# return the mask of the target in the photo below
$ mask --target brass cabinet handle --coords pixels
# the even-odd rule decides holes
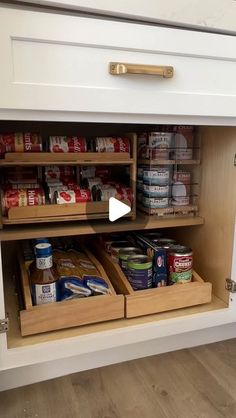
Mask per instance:
[[[123,63],[115,62],[110,62],[109,66],[109,70],[110,74],[115,75],[120,75],[129,73],[132,74],[141,74],[154,75],[161,76],[164,78],[172,78],[174,73],[174,68],[171,66],[148,65],[138,64]]]

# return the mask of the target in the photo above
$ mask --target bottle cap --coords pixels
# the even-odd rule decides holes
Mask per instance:
[[[37,256],[45,257],[48,256],[52,254],[52,247],[50,243],[40,243],[35,246],[36,257]]]

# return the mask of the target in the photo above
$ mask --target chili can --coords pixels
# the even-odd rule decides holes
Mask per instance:
[[[170,284],[188,283],[192,280],[193,262],[193,254],[192,249],[181,245],[174,246],[169,252],[168,258],[169,270],[169,278]]]

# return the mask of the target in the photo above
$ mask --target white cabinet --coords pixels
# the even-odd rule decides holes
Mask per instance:
[[[96,113],[101,118],[116,115],[127,120],[127,115],[135,115],[136,120],[142,121],[157,115],[179,117],[200,115],[204,117],[224,117],[231,118],[236,116],[236,87],[235,83],[236,61],[236,38],[232,36],[216,35],[130,23],[118,22],[49,13],[0,8],[1,59],[3,64],[0,69],[0,109],[6,113],[15,109],[22,110],[69,112],[77,112],[77,116],[81,120]],[[172,78],[164,78],[160,76],[136,74],[110,75],[109,70],[109,62],[151,65],[173,66],[174,74]]]
[[[49,5],[93,13],[98,13],[116,17],[123,17],[160,23],[171,25],[187,26],[196,27],[204,30],[208,29],[225,32],[229,31],[236,32],[236,4],[235,0],[205,0],[203,3],[195,0],[167,0],[163,2],[162,0],[150,0],[146,2],[143,0],[126,0],[114,2],[115,1],[99,0],[23,0],[29,3],[39,5]]]
[[[0,80],[0,119],[29,121],[60,121],[149,123],[186,123],[220,125],[236,125],[236,37],[208,34],[130,23],[16,9],[0,8],[0,35],[1,53]],[[200,206],[205,223],[180,231],[194,244],[201,276],[212,282],[216,296],[211,305],[189,308],[175,312],[60,331],[32,337],[21,338],[17,318],[17,309],[13,292],[8,293],[8,286],[3,290],[3,281],[8,284],[9,279],[0,267],[0,319],[9,313],[10,329],[8,336],[4,333],[0,334],[0,390],[53,377],[68,373],[189,346],[235,337],[236,299],[234,294],[228,294],[224,289],[226,276],[234,277],[236,269],[235,243],[233,252],[236,199],[233,190],[235,182],[235,128],[210,128],[203,130],[203,161],[202,196]],[[109,62],[115,62],[148,65],[166,65],[174,67],[174,78],[164,78],[152,75],[129,74],[116,76],[108,73]],[[26,228],[22,236],[37,237],[41,232],[35,228]],[[9,234],[10,239],[17,239],[23,233],[14,228]],[[219,203],[223,191],[224,197],[223,211]],[[6,240],[5,231],[0,231],[0,238]],[[70,226],[70,234],[76,233]]]

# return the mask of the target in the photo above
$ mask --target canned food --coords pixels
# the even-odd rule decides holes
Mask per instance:
[[[84,187],[89,188],[91,190],[94,186],[101,185],[102,185],[102,179],[98,177],[95,177],[91,178],[87,178],[83,180],[83,183]]]
[[[137,178],[141,180],[143,179],[143,174],[144,168],[142,167],[138,167],[137,170]]]
[[[74,203],[90,202],[91,200],[91,191],[87,189],[80,189],[78,190],[73,190],[59,191],[55,192],[55,199],[57,204]]]
[[[148,136],[148,140],[149,156],[150,159],[168,159],[169,157],[169,150],[172,146],[172,142],[173,134],[169,132],[150,132]]]
[[[0,150],[1,154],[3,154],[7,152],[41,152],[42,150],[42,139],[40,135],[39,134],[31,133],[12,133],[10,134],[4,134],[0,135]]]
[[[141,203],[143,200],[143,193],[139,191],[138,191],[136,195],[137,201]]]
[[[81,174],[82,180],[84,179],[93,178],[95,177],[96,167],[94,166],[82,166],[81,169]]]
[[[148,134],[146,133],[140,133],[137,138],[137,154],[138,158],[147,158],[147,142]]]
[[[152,287],[152,260],[151,260],[145,255],[136,255],[128,258],[127,263],[127,269],[128,279],[131,285],[134,290],[138,290],[150,288]]]
[[[32,189],[18,189],[20,190],[12,189],[6,189],[8,190],[2,192],[2,204],[3,214],[7,214],[8,210],[13,207],[32,206],[37,206],[44,205],[45,203],[45,197],[44,190],[40,188],[34,188]]]
[[[170,284],[188,283],[192,280],[193,258],[193,254],[192,249],[181,245],[176,245],[169,253],[168,259],[169,269],[169,278]]]
[[[130,243],[131,242],[123,240],[125,241],[115,241],[110,244],[110,251],[111,257],[117,264],[119,261],[119,252],[121,249],[128,248],[130,247]]]
[[[58,180],[68,177],[66,178],[71,178],[74,176],[75,172],[74,173],[74,168],[69,166],[47,166],[45,169],[45,177],[46,181],[51,180],[60,179]]]
[[[172,196],[171,204],[174,206],[188,206],[190,203],[190,197],[188,196],[180,196],[176,197]]]
[[[138,179],[137,182],[137,190],[142,191],[143,191],[144,187],[143,181]]]
[[[128,138],[122,137],[98,137],[95,139],[95,143],[96,151],[99,152],[119,152],[117,153],[124,152],[129,153],[130,151],[130,141]]]
[[[96,200],[101,201],[107,201],[112,197],[113,197],[119,200],[129,200],[132,205],[133,199],[133,193],[131,188],[120,185],[113,186],[109,184],[105,184],[103,185],[98,185],[97,188],[96,196]]]
[[[128,247],[119,250],[119,263],[122,269],[127,276],[127,268],[128,258],[132,256],[142,254],[142,250],[136,247]]]
[[[143,187],[143,192],[144,196],[151,197],[168,197],[169,195],[169,185],[160,186],[158,185],[150,185],[144,184]]]
[[[10,189],[39,189],[41,186],[39,184],[35,183],[12,183],[14,184],[10,184],[5,186],[4,187],[5,190]]]
[[[87,143],[85,138],[83,137],[76,137],[56,136],[52,136],[50,137],[49,138],[49,148],[50,152],[62,152],[69,153],[86,152],[87,150]]]
[[[169,198],[159,198],[147,197],[143,196],[143,205],[148,208],[154,209],[158,209],[167,208],[169,205]]]
[[[193,153],[193,127],[191,126],[176,126],[174,127],[175,135],[174,134],[175,157],[178,159],[192,159]]]
[[[143,170],[143,181],[145,184],[154,185],[166,185],[170,184],[170,167],[151,167],[153,168]]]
[[[174,246],[175,244],[176,246],[176,241],[172,239],[165,238],[161,238],[155,241],[155,242],[157,246],[161,246],[160,247],[165,249],[168,250]]]

